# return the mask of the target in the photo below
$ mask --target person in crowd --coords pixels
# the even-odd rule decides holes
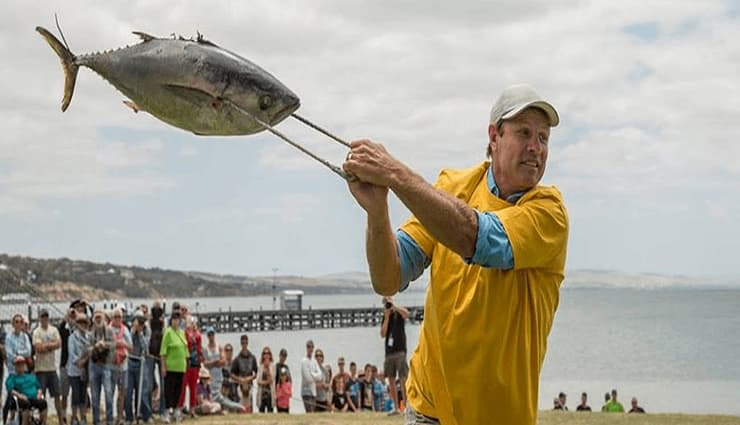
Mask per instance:
[[[363,411],[375,411],[374,402],[374,391],[373,378],[372,365],[368,363],[364,368],[364,375],[359,378],[359,409]]]
[[[588,396],[586,392],[581,393],[581,402],[577,407],[577,411],[588,411],[590,412],[592,410],[587,401]]]
[[[212,400],[211,395],[211,388],[210,381],[211,377],[209,371],[204,367],[199,370],[199,377],[200,381],[197,385],[197,392],[196,403],[197,403],[193,409],[198,415],[210,415],[220,413],[222,412],[222,408],[221,404]]]
[[[554,397],[553,400],[553,406],[552,410],[555,411],[562,411],[564,410],[559,398],[558,397]]]
[[[191,312],[190,314],[189,307],[185,304],[181,304],[180,306],[180,310],[182,318],[181,321],[181,325],[180,325],[183,330],[185,330],[187,326],[189,318],[192,317]]]
[[[223,381],[221,389],[222,394],[228,399],[241,405],[241,400],[239,392],[239,384],[236,382],[231,380],[231,366],[233,362],[233,347],[230,343],[224,344],[224,365],[222,369]]]
[[[329,385],[330,379],[327,381],[326,365],[324,365],[324,355],[322,349],[316,349],[314,356],[321,376],[315,382],[316,387],[315,412],[325,412],[329,410],[329,403],[331,399],[329,392]]]
[[[30,323],[29,318],[22,314],[23,323],[22,321],[22,332],[26,334],[28,341],[31,341],[31,356],[26,359],[26,369],[28,373],[33,373],[35,369],[35,348],[32,342],[31,324]]]
[[[385,358],[384,363],[384,373],[388,380],[389,388],[396,389],[396,379],[400,380],[400,384],[404,400],[406,397],[405,390],[408,373],[408,364],[406,359],[407,347],[405,328],[405,323],[408,318],[409,314],[408,310],[403,306],[395,302],[392,297],[383,297],[384,313],[380,334],[384,341]],[[390,391],[390,396],[393,402],[394,409],[391,413],[391,415],[400,413],[398,406],[400,405],[397,392],[395,391]]]
[[[49,313],[47,309],[41,309],[39,312],[39,326],[33,331],[32,338],[33,344],[35,351],[35,374],[39,384],[42,396],[44,398],[47,392],[54,402],[59,424],[63,424],[64,420],[65,412],[62,408],[60,396],[60,387],[59,378],[57,374],[56,351],[61,348],[62,342],[57,328],[49,325]]]
[[[149,325],[150,332],[149,351],[149,361],[147,361],[149,379],[152,387],[152,411],[156,410],[161,415],[165,410],[165,398],[163,397],[162,382],[161,363],[159,355],[161,347],[161,343],[165,325],[164,318],[164,310],[160,300],[155,300],[150,310]]]
[[[349,377],[346,382],[345,386],[349,394],[352,404],[356,410],[360,410],[360,406],[359,402],[360,400],[359,391],[360,385],[359,378],[357,375],[357,365],[353,360],[350,364],[350,368]]]
[[[182,412],[178,405],[180,394],[182,390],[184,377],[187,365],[188,347],[184,331],[180,327],[181,316],[180,312],[173,312],[171,316],[169,325],[163,334],[160,351],[160,359],[162,374],[164,381],[164,386],[165,408],[161,415],[164,423],[170,423],[170,409],[173,410],[173,414],[176,422],[182,421]]]
[[[188,392],[189,396],[189,415],[194,418],[196,414],[194,408],[197,402],[197,386],[202,360],[202,337],[197,325],[197,319],[192,316],[187,316],[187,325],[185,331],[185,335],[188,347],[188,352],[187,367],[184,379],[184,383],[178,401],[178,406],[183,409],[185,402],[185,393]]]
[[[257,373],[257,382],[259,402],[259,406],[258,411],[262,413],[273,413],[273,408],[275,405],[275,383],[274,379],[275,373],[275,368],[273,362],[272,352],[268,346],[265,346],[262,351],[261,358]]]
[[[560,392],[558,396],[559,401],[563,411],[568,411],[567,404],[567,396],[564,392]]]
[[[287,364],[287,356],[288,354],[286,348],[281,348],[279,355],[279,359],[275,366],[276,376],[275,385],[277,385],[279,381],[280,377],[280,373],[284,370],[288,377],[288,379],[292,381],[289,368]]]
[[[644,409],[638,405],[638,401],[636,397],[632,397],[631,402],[631,408],[628,413],[642,413],[642,414],[646,413]]]
[[[128,352],[133,348],[131,335],[129,329],[123,324],[124,310],[120,307],[116,307],[111,314],[111,320],[109,326],[112,332],[114,343],[114,350],[113,361],[111,367],[111,380],[114,393],[116,393],[116,401],[117,423],[123,422],[124,414],[124,401],[129,383],[128,378]],[[132,382],[139,382],[137,379]]]
[[[556,110],[527,84],[507,87],[493,105],[488,125],[487,154],[492,159],[465,170],[443,170],[434,186],[407,165],[391,156],[382,145],[368,140],[353,141],[342,170],[355,178],[348,181],[349,190],[367,216],[366,251],[373,288],[379,295],[392,296],[420,276],[428,266],[432,271],[418,346],[411,360],[406,408],[408,420],[436,423],[502,423],[535,424],[537,413],[538,383],[564,274],[568,235],[568,215],[558,189],[539,185],[546,168],[550,130],[560,122]],[[388,191],[392,191],[414,215],[395,232],[391,226],[388,203]],[[503,371],[493,379],[471,379],[477,372],[487,370]]]
[[[149,343],[150,339],[149,330],[146,325],[147,319],[142,311],[138,310],[134,316],[131,325],[131,349],[128,354],[127,377],[127,388],[124,405],[126,420],[126,425],[130,425],[136,420],[135,411],[145,423],[150,423],[152,419],[151,398],[151,386],[147,355],[149,351]]]
[[[68,356],[66,369],[71,391],[71,425],[87,425],[87,421],[86,417],[88,405],[87,388],[88,367],[89,357],[90,336],[88,331],[89,321],[88,317],[83,313],[76,312],[75,317],[75,326],[68,340]]]
[[[606,412],[607,411],[607,407],[611,398],[609,392],[606,392],[604,395],[604,403],[602,406],[601,410],[602,412]]]
[[[617,400],[617,390],[612,388],[610,401],[606,404],[606,412],[624,412],[624,408],[622,404]]]
[[[375,411],[382,412],[385,404],[384,400],[389,397],[388,390],[385,384],[385,378],[382,372],[379,371],[376,365],[372,365],[373,379],[373,400]],[[392,411],[388,413],[396,414]]]
[[[100,425],[100,407],[101,389],[104,391],[105,403],[106,425],[113,425],[113,384],[111,371],[115,356],[115,343],[112,330],[105,322],[105,316],[102,310],[96,310],[93,316],[93,323],[90,335],[90,359],[88,363],[88,373],[91,396],[93,419],[93,425]]]
[[[316,397],[317,383],[321,380],[323,375],[316,360],[313,355],[314,351],[314,344],[312,340],[308,340],[306,343],[306,355],[301,361],[301,375],[302,379],[301,384],[301,394],[304,405],[305,413],[311,413],[316,411]]]
[[[32,363],[32,346],[31,339],[23,329],[24,325],[24,317],[20,314],[14,314],[11,319],[12,331],[6,337],[6,341],[5,345],[6,351],[6,366],[9,376],[15,374],[15,358],[19,356],[23,357],[28,363],[29,359]],[[30,371],[30,368],[25,369]]]
[[[331,388],[333,389],[337,387],[335,383],[337,379],[341,376],[345,385],[348,381],[350,376],[348,372],[345,369],[345,361],[344,357],[340,356],[337,360],[338,372],[332,377]]]
[[[335,412],[345,412],[350,411],[355,412],[356,410],[351,398],[346,390],[345,386],[344,375],[342,374],[337,374],[332,381],[332,397],[331,410]]]
[[[30,419],[31,407],[40,410],[40,417],[42,425],[46,425],[47,409],[47,403],[43,398],[43,394],[36,376],[34,374],[26,372],[26,358],[20,355],[15,357],[14,362],[14,373],[8,376],[6,383],[6,390],[9,397],[14,399],[17,404],[15,408],[21,411],[21,425],[29,425]]]
[[[284,369],[280,369],[279,375],[280,375],[278,384],[276,386],[276,405],[278,413],[289,413],[290,407],[290,400],[292,396],[292,385],[288,371]]]
[[[4,326],[0,326],[0,386],[4,382],[5,370],[5,366],[7,362],[6,341],[7,333]]]
[[[67,425],[66,416],[68,405],[68,399],[70,391],[70,387],[69,378],[67,372],[67,364],[69,356],[68,346],[69,338],[74,329],[76,316],[76,311],[70,307],[65,313],[63,320],[57,326],[57,330],[60,336],[61,345],[60,349],[59,370],[60,392],[60,409],[63,413],[63,425]]]
[[[216,342],[215,329],[210,325],[206,330],[207,344],[204,348],[203,353],[203,366],[209,371],[210,396],[211,400],[220,404],[223,411],[228,410],[234,412],[244,412],[244,408],[238,401],[234,401],[224,396],[222,390],[224,380],[223,367],[226,363],[224,351]]]
[[[249,340],[247,335],[243,334],[240,338],[241,350],[231,363],[230,379],[238,384],[241,391],[241,404],[245,407],[246,413],[253,413],[253,399],[252,394],[253,384],[257,374],[258,367],[256,357],[248,350],[248,344]]]

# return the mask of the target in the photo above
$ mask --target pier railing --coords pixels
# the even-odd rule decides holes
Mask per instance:
[[[345,308],[294,310],[270,310],[210,312],[197,314],[199,326],[204,329],[212,325],[218,333],[225,333],[256,332],[263,331],[282,331],[308,329],[320,329],[358,327],[375,327],[381,325],[384,313],[382,308],[367,307],[369,308]],[[419,323],[423,320],[424,312],[423,306],[406,307],[409,311],[409,323],[414,324]]]

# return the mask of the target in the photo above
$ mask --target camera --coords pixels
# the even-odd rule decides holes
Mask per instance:
[[[390,301],[386,301],[385,304],[385,308],[388,309],[392,308],[393,307],[393,303]]]

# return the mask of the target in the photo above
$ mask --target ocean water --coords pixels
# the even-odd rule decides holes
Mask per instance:
[[[708,413],[740,415],[740,290],[660,289],[652,290],[630,289],[574,289],[562,288],[559,307],[548,342],[548,349],[540,381],[539,405],[542,410],[552,408],[552,398],[562,391],[568,394],[568,406],[572,411],[579,402],[581,392],[587,392],[593,409],[598,410],[603,402],[603,394],[613,388],[618,389],[619,397],[626,408],[634,395],[648,412]],[[357,363],[361,369],[365,362],[383,366],[383,341],[376,327],[250,333],[249,349],[256,353],[268,345],[275,354],[282,348],[289,350],[288,363],[296,378],[307,338],[312,339],[335,371],[338,355]],[[208,298],[178,300],[188,304],[193,311],[272,309],[272,297]],[[304,308],[380,306],[380,296],[366,295],[304,296]],[[403,305],[423,305],[424,293],[408,292],[395,297]],[[408,347],[411,352],[418,341],[420,327],[407,325]],[[221,334],[216,337],[220,343],[232,343],[238,351],[239,334]],[[303,412],[301,403],[294,400],[290,412]]]

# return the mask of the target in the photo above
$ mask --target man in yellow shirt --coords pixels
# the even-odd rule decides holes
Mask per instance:
[[[432,269],[425,304],[425,314],[418,345],[411,357],[406,424],[534,424],[536,420],[539,376],[564,274],[568,229],[567,213],[558,189],[538,185],[546,168],[550,128],[559,124],[557,111],[527,84],[507,87],[492,107],[488,131],[488,160],[467,170],[443,170],[433,186],[403,163],[392,157],[382,145],[366,140],[354,141],[343,168],[358,179],[349,183],[351,193],[367,214],[367,258],[374,291],[387,297],[405,288],[428,267]],[[394,233],[390,223],[387,198],[391,189],[414,215]]]

